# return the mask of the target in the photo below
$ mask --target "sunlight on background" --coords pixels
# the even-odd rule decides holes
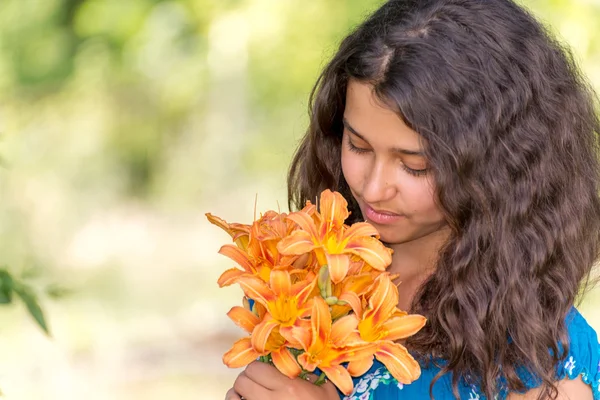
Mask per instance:
[[[230,237],[207,223],[203,213],[210,212],[232,222],[251,222],[256,195],[258,210],[287,209],[285,179],[288,161],[307,124],[307,101],[312,84],[343,36],[382,1],[224,0],[4,0],[0,2],[0,180],[0,214],[1,264],[37,288],[53,337],[46,338],[19,303],[0,309],[0,388],[8,399],[222,399],[237,373],[222,366],[221,356],[242,333],[224,314],[241,300],[239,288],[218,289],[216,279],[231,264],[216,252]],[[525,2],[574,48],[578,61],[597,89],[600,84],[600,0],[550,0]],[[600,291],[595,290],[580,308],[597,330],[600,326]]]

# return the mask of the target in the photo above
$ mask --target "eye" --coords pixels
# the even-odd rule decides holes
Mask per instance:
[[[372,150],[355,146],[353,142],[351,140],[349,135],[347,141],[348,148],[349,150],[358,154],[364,154],[369,152]]]
[[[427,174],[428,170],[427,168],[423,169],[413,169],[408,167],[404,164],[402,164],[402,168],[409,174],[418,177],[423,176]]]

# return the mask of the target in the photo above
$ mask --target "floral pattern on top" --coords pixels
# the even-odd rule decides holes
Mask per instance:
[[[600,346],[596,332],[576,309],[573,307],[566,320],[569,337],[569,350],[564,359],[556,368],[556,380],[581,378],[583,382],[591,387],[594,400],[600,400]],[[341,400],[396,400],[401,398],[410,399],[429,399],[430,385],[440,371],[439,367],[432,365],[422,365],[420,378],[409,385],[403,385],[393,378],[387,369],[382,363],[375,359],[373,365],[369,371],[362,376],[354,378],[354,390],[349,396],[340,395]],[[461,399],[472,400],[487,400],[478,384],[471,384],[477,380],[467,376],[459,381],[458,390]],[[452,392],[452,377],[450,373],[440,377],[431,389],[436,400],[453,400],[454,396]],[[526,391],[539,386],[541,381],[524,368],[520,368],[518,373],[526,387]],[[499,385],[499,392],[495,395],[494,400],[504,400],[510,394],[505,382],[501,381]]]
[[[374,398],[375,390],[381,385],[395,385],[400,391],[404,388],[403,384],[399,382],[389,373],[385,367],[380,367],[373,372],[365,375],[355,384],[353,392],[349,395],[344,397],[343,400],[373,400]]]
[[[576,360],[572,356],[564,363],[564,368],[566,375],[569,379],[574,379],[580,376],[583,382],[591,387],[594,400],[600,400],[600,360],[597,367],[595,371],[588,371],[586,368],[582,368],[580,372],[573,372],[576,367]],[[598,350],[600,356],[600,347],[599,345]]]
[[[384,366],[380,366],[372,372],[367,373],[355,382],[354,389],[351,394],[342,398],[342,400],[377,400],[381,399],[381,392],[377,393],[377,389],[383,389],[379,386],[395,386],[397,391],[401,391],[407,387],[395,379]],[[597,370],[590,373],[584,370],[577,373],[577,361],[572,355],[566,359],[563,365],[566,376],[570,379],[574,379],[581,375],[583,382],[591,386],[594,400],[600,400],[600,362],[598,363]],[[486,398],[480,391],[476,385],[468,385],[464,389],[468,390],[468,395],[467,400],[485,400]],[[506,395],[495,395],[495,400],[504,399]],[[596,378],[592,377],[596,374]]]

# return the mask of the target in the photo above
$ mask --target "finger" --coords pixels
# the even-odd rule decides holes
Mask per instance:
[[[225,400],[241,400],[241,397],[237,394],[233,388],[231,388],[226,394]]]
[[[319,386],[326,394],[327,392],[326,398],[337,398],[337,396],[339,396],[337,389],[327,378],[325,378],[325,382]],[[306,375],[304,379],[314,385],[315,382],[319,379],[319,375],[313,374],[315,373],[311,373]]]
[[[244,372],[250,379],[265,388],[272,390],[277,390],[289,384],[290,380],[287,376],[282,373],[273,366],[259,361],[254,361],[247,366]]]
[[[327,398],[338,398],[339,394],[337,389],[335,385],[329,381],[328,381],[322,385],[323,390],[327,393]]]
[[[245,370],[237,377],[234,383],[233,388],[237,394],[239,396],[244,398],[244,400],[266,400],[271,398],[271,391],[265,387],[260,384],[249,378]]]

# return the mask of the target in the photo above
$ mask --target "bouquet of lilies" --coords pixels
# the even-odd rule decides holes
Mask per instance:
[[[320,370],[319,383],[327,378],[348,396],[353,390],[352,376],[359,376],[367,372],[376,358],[385,365],[393,377],[403,384],[411,383],[420,376],[420,366],[398,341],[414,334],[422,328],[426,321],[422,315],[410,315],[398,309],[398,290],[386,268],[391,262],[392,251],[380,243],[377,229],[364,221],[349,226],[343,223],[349,216],[346,201],[341,194],[327,190],[320,195],[319,209],[309,201],[301,211],[288,214],[268,211],[250,225],[228,222],[207,213],[208,220],[229,233],[235,244],[225,244],[219,251],[239,265],[224,272],[217,281],[220,287],[239,284],[244,292],[243,306],[234,306],[227,315],[250,335],[236,342],[223,358],[224,363],[231,368],[242,367],[257,359],[270,362],[290,379]]]

